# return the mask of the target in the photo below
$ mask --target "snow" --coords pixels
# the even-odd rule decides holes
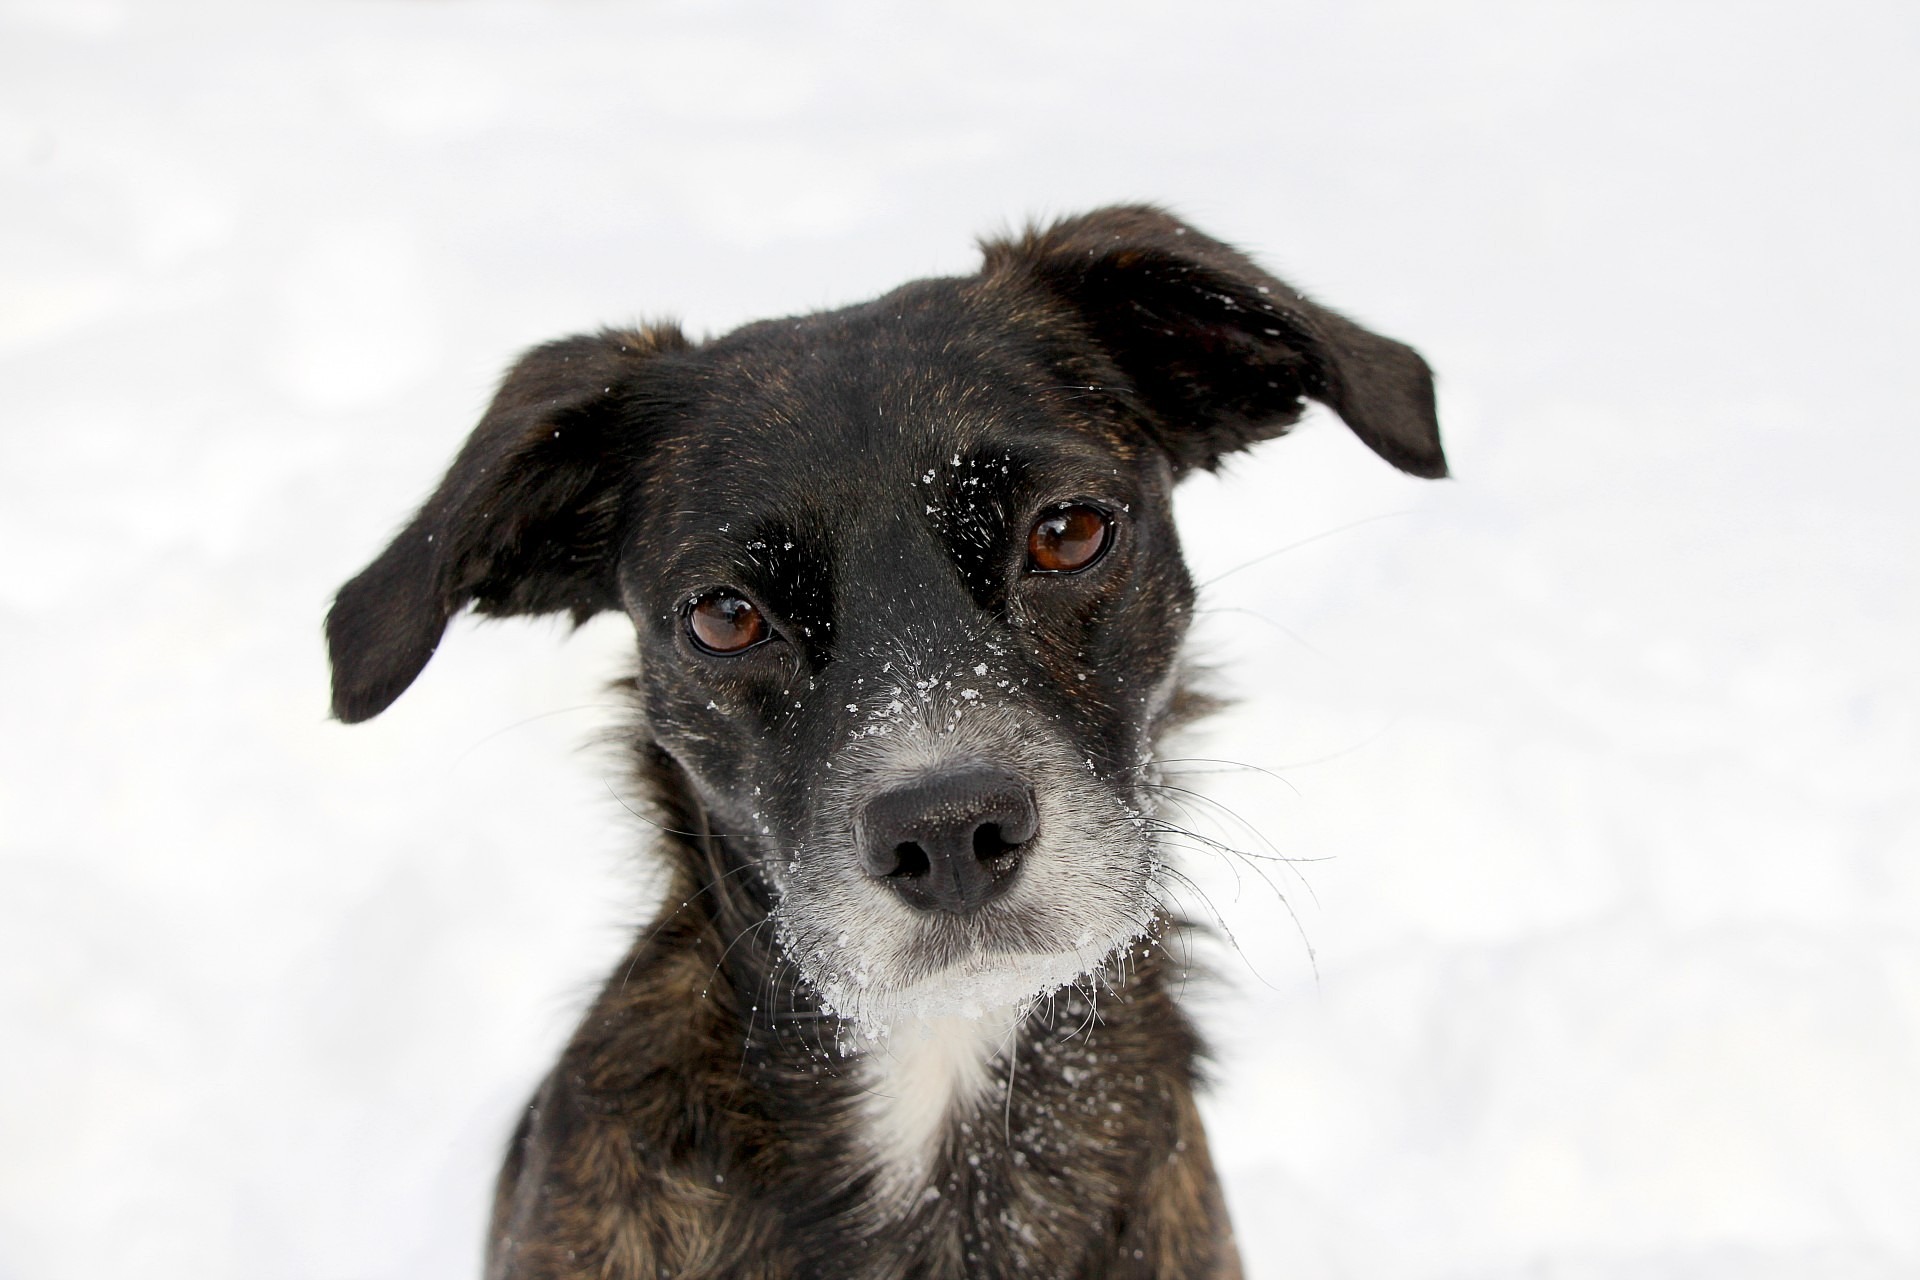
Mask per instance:
[[[510,1119],[649,902],[639,831],[608,790],[620,624],[459,623],[415,689],[367,726],[330,723],[319,621],[330,596],[426,493],[516,349],[565,332],[673,313],[697,331],[862,298],[913,276],[972,269],[971,236],[1117,199],[1161,199],[1335,305],[1420,347],[1439,370],[1453,482],[1398,477],[1323,414],[1182,498],[1208,656],[1239,704],[1187,747],[1198,782],[1296,862],[1245,866],[1192,861],[1237,946],[1200,1002],[1220,1053],[1209,1126],[1253,1277],[1886,1277],[1920,1270],[1920,752],[1916,321],[1915,13],[1910,6],[1358,4],[796,6],[497,2],[237,5],[14,0],[0,8],[0,784],[0,1277],[474,1276],[489,1184]]]

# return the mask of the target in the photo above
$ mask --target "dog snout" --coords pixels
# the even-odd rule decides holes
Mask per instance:
[[[1019,870],[1023,848],[1035,836],[1038,820],[1032,792],[1023,780],[1009,770],[986,765],[943,770],[879,793],[866,803],[856,828],[862,868],[871,877],[884,881],[915,909],[966,913],[1010,890]]]

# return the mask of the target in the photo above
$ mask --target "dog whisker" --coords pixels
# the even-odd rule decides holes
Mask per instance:
[[[551,709],[530,715],[487,733],[473,742],[450,761],[447,767],[449,773],[456,769],[478,750],[499,738],[540,721],[586,711],[598,711],[620,714],[628,709],[622,704],[589,703]]]
[[[1155,757],[1135,768],[1153,767],[1164,770],[1167,766],[1190,764],[1204,764],[1225,766],[1221,770],[1199,771],[1178,771],[1199,773],[1257,772],[1283,784],[1290,785],[1289,780],[1274,769],[1252,763],[1214,757]]]
[[[1411,509],[1402,509],[1360,518],[1298,540],[1262,554],[1226,570],[1198,584],[1195,590],[1204,591],[1228,577],[1284,554],[1330,537],[1373,523],[1415,514]]]
[[[1267,848],[1267,853],[1256,854],[1224,843],[1217,845],[1224,852],[1233,853],[1254,866],[1254,858],[1278,863],[1287,867],[1317,904],[1317,896],[1303,874],[1298,868],[1300,863],[1315,860],[1294,858],[1283,855],[1255,828],[1230,807],[1215,799],[1190,789],[1163,784],[1141,783],[1142,787],[1182,797],[1174,802],[1183,806],[1186,800],[1190,800],[1205,804],[1225,815]],[[1276,887],[1274,891],[1284,902],[1284,897]],[[1198,833],[1190,831],[1186,833],[1200,839]],[[1263,880],[1268,878],[1261,872]]]
[[[632,950],[620,984],[622,988],[630,976],[633,967],[645,953],[649,945],[667,929],[680,914],[690,908],[701,898],[720,889],[727,880],[763,865],[784,861],[780,859],[755,859],[746,861],[702,885],[693,893],[686,896],[668,912],[655,922],[654,927],[637,942]]]
[[[739,833],[731,834],[683,830],[669,827],[636,810],[623,799],[609,782],[603,778],[603,784],[611,797],[631,816],[666,835],[685,836],[700,839],[712,838],[717,839],[750,839],[751,837]]]
[[[770,922],[770,917],[762,917],[751,922],[738,931],[717,960],[709,974],[707,985],[701,989],[701,997],[705,998],[710,992],[713,980],[721,971],[727,959],[739,942]]]
[[[1220,615],[1231,614],[1243,616],[1259,622],[1274,630],[1306,652],[1330,664],[1337,664],[1337,660],[1307,639],[1299,632],[1256,610],[1242,606],[1210,605],[1195,605],[1195,615]]]
[[[1175,872],[1175,877],[1186,892],[1199,900],[1213,918],[1212,930],[1217,933],[1257,982],[1270,990],[1281,990],[1255,963],[1207,893],[1190,879]],[[1163,942],[1159,944],[1183,975],[1182,982],[1193,963],[1190,945],[1187,957],[1177,960]],[[1178,899],[1162,890],[1162,904],[1170,913],[1181,905]],[[1317,984],[1318,972],[1313,951],[1309,945],[1307,951],[1309,965]]]
[[[1234,857],[1242,861],[1261,878],[1289,918],[1306,952],[1317,979],[1317,953],[1306,931],[1304,924],[1292,902],[1255,861],[1241,851],[1219,843],[1197,833],[1182,832],[1186,836],[1197,841],[1224,857]],[[1303,877],[1299,877],[1317,906],[1317,896]]]
[[[1260,876],[1288,916],[1305,951],[1316,980],[1318,980],[1317,953],[1296,910],[1286,896],[1244,852],[1183,828],[1169,826],[1166,832],[1196,841],[1197,845],[1187,847],[1229,858],[1238,857]],[[1265,985],[1272,986],[1254,967],[1238,943],[1223,916],[1196,882],[1174,867],[1163,865],[1159,873],[1175,880],[1205,902],[1223,936]]]

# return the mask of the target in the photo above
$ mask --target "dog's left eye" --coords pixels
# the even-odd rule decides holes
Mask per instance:
[[[1028,544],[1029,570],[1046,573],[1072,573],[1089,567],[1103,555],[1111,541],[1112,521],[1106,513],[1089,505],[1071,503],[1042,515],[1031,528]]]
[[[709,652],[724,655],[741,652],[764,640],[769,630],[763,614],[747,599],[729,590],[715,589],[694,600],[687,615],[687,629],[697,646]]]

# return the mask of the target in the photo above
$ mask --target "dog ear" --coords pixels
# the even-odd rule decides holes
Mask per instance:
[[[535,348],[515,364],[438,488],[380,556],[341,589],[326,619],[333,674],[333,714],[346,723],[362,722],[384,710],[410,685],[432,656],[451,617],[471,601],[478,612],[497,615],[568,611],[577,623],[618,603],[615,562],[627,463],[636,460],[648,431],[648,400],[643,377],[660,353],[688,346],[676,328],[571,337]]]
[[[1299,419],[1304,396],[1327,404],[1373,450],[1402,471],[1433,478],[1448,474],[1438,432],[1431,371],[1417,352],[1313,303],[1236,251],[1150,206],[1116,206],[1030,231],[1017,240],[984,243],[984,275],[1023,277],[1070,306],[1143,403],[1149,430],[1181,471],[1215,466],[1223,454],[1284,432]]]

